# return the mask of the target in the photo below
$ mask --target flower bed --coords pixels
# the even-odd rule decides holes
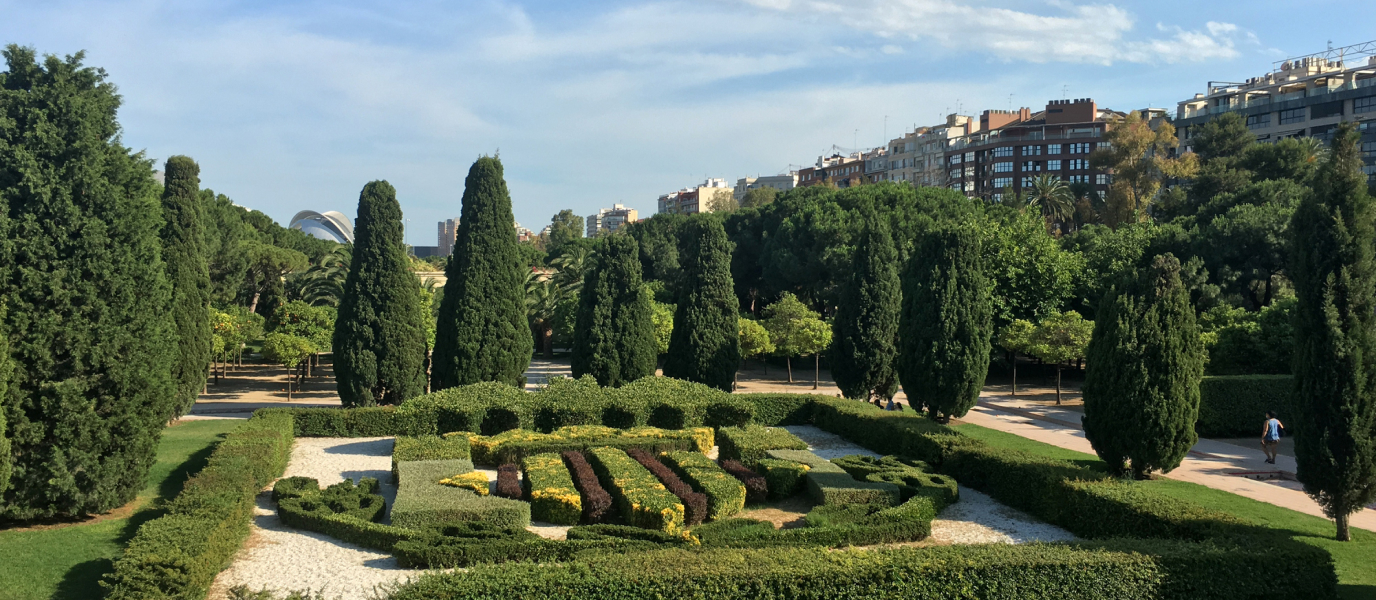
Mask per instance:
[[[526,457],[523,461],[524,476],[523,483],[525,494],[531,505],[532,519],[560,525],[577,525],[583,513],[582,499],[568,468],[559,454],[545,453]],[[606,503],[610,504],[609,496]]]
[[[618,429],[597,425],[563,427],[550,433],[521,430],[512,430],[493,436],[479,436],[461,433],[447,435],[451,437],[468,436],[474,460],[477,464],[496,465],[508,462],[518,462],[526,455],[573,450],[580,451],[596,447],[608,447],[624,449],[638,448],[653,452],[677,450],[695,450],[705,453],[714,445],[713,429],[702,427],[680,430],[670,430],[648,427],[629,429]]]
[[[647,469],[663,484],[665,488],[676,496],[684,508],[684,525],[693,526],[702,523],[707,516],[707,498],[703,493],[694,491],[692,487],[680,479],[676,473],[663,464],[652,455],[642,450],[634,448],[626,451],[627,455]]]
[[[747,495],[745,486],[740,481],[704,455],[696,452],[667,452],[659,455],[663,462],[685,481],[706,496],[708,506],[707,511],[707,519],[720,520],[736,513],[743,509]]]
[[[591,464],[604,488],[610,492],[620,514],[627,523],[634,526],[676,534],[684,525],[684,508],[676,496],[667,490],[653,474],[627,455],[624,451],[614,448],[593,448],[587,452]]]

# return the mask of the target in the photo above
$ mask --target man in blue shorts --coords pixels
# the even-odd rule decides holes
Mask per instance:
[[[1272,411],[1267,411],[1265,414],[1267,419],[1264,426],[1263,434],[1261,444],[1263,450],[1267,457],[1265,462],[1269,464],[1276,464],[1277,448],[1283,426]]]

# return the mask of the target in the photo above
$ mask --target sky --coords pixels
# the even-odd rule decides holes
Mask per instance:
[[[1049,99],[1089,97],[1114,110],[1168,108],[1202,90],[1209,80],[1238,81],[1268,72],[1277,60],[1376,39],[1376,3],[1326,0],[1182,1],[1096,3],[1058,0],[1040,2],[923,0],[465,1],[129,1],[0,0],[0,43],[29,46],[47,55],[86,52],[86,64],[105,68],[122,94],[123,142],[159,161],[183,153],[201,164],[202,185],[286,224],[298,210],[356,212],[358,192],[370,180],[384,179],[396,186],[413,245],[435,245],[437,221],[459,216],[464,177],[476,157],[497,154],[503,162],[517,221],[537,231],[564,207],[584,216],[620,202],[651,216],[658,196],[704,180],[776,174],[811,164],[834,148],[876,147],[916,126],[940,123],[947,113],[1030,107],[1039,111]]]

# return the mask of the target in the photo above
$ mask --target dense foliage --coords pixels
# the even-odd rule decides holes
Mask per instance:
[[[740,361],[737,300],[734,296],[730,267],[731,246],[720,222],[709,216],[703,215],[690,218],[682,228],[680,289],[668,354],[663,367],[664,376],[702,383],[724,390],[730,390]]]
[[[615,387],[654,374],[658,353],[653,320],[652,300],[642,285],[637,243],[627,235],[607,237],[599,243],[592,266],[585,273],[579,300],[571,361],[573,377],[593,376],[600,385]]]
[[[188,156],[174,156],[167,160],[165,168],[165,185],[162,197],[163,225],[161,236],[168,280],[172,286],[172,309],[178,338],[176,359],[172,366],[172,374],[176,387],[173,414],[179,417],[188,411],[206,384],[211,347],[211,335],[208,310],[210,303],[210,282],[206,258],[199,183],[199,166]]]
[[[874,215],[867,215],[865,224],[853,253],[850,284],[842,291],[833,326],[832,346],[829,353],[833,378],[845,396],[851,398],[891,398],[897,390],[898,382],[895,371],[901,291],[897,263],[898,258],[888,226]]]

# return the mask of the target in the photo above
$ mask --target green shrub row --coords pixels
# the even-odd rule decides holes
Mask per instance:
[[[805,475],[811,467],[795,461],[770,458],[766,458],[759,461],[756,467],[767,483],[769,498],[775,500],[787,498],[802,492],[806,482]]]
[[[721,467],[701,453],[695,452],[678,451],[662,453],[660,457],[664,463],[695,489],[707,496],[708,506],[707,516],[709,520],[720,520],[743,510],[746,499],[746,488],[738,479],[725,471]]]
[[[1242,375],[1204,377],[1200,383],[1200,407],[1196,430],[1199,435],[1205,437],[1260,437],[1266,411],[1275,411],[1282,422],[1296,415],[1296,404],[1293,398],[1293,377],[1289,375]]]
[[[441,536],[399,541],[392,550],[400,566],[404,568],[431,569],[459,568],[513,562],[536,562],[541,563],[570,561],[582,554],[593,552],[641,552],[650,551],[660,547],[658,543],[614,538],[586,540],[511,539],[477,540]]]
[[[392,525],[413,529],[427,529],[467,521],[479,521],[503,528],[523,528],[529,525],[531,517],[530,505],[524,502],[492,496],[480,496],[469,490],[438,484],[439,480],[472,471],[472,462],[464,460],[405,461],[398,464],[398,492],[391,514]]]
[[[769,427],[776,427],[790,425],[808,425],[812,423],[814,403],[819,400],[834,399],[830,397],[819,395],[780,393],[747,393],[734,396],[747,401],[754,405],[754,423]]]
[[[783,428],[768,428],[753,424],[740,427],[726,427],[718,430],[719,458],[736,460],[753,470],[757,470],[758,461],[767,457],[768,450],[808,450],[808,444]]]
[[[195,599],[205,597],[217,573],[227,565],[248,535],[256,496],[263,486],[280,476],[285,469],[293,443],[292,415],[277,413],[254,416],[231,432],[212,452],[204,469],[185,482],[182,492],[167,506],[167,515],[142,524],[103,581],[107,598],[114,600],[141,600],[167,598]]]
[[[866,455],[849,455],[833,459],[832,463],[860,481],[889,483],[898,487],[901,502],[918,495],[931,498],[938,511],[958,500],[959,488],[954,478],[930,472],[930,467],[925,462],[893,456],[887,456],[878,458]]]
[[[939,509],[929,497],[916,497],[898,506],[888,507],[878,504],[824,505],[815,507],[808,515],[805,527],[775,530],[772,523],[764,522],[756,526],[737,526],[715,530],[709,525],[692,530],[704,547],[730,547],[737,548],[822,546],[833,547],[858,546],[919,541],[929,537],[931,524]],[[749,519],[734,519],[741,522]]]
[[[526,457],[522,464],[524,474],[522,484],[524,493],[531,506],[531,515],[533,519],[559,525],[578,525],[583,509],[580,495],[574,484],[572,476],[559,453],[545,453]]]
[[[586,450],[595,447],[608,447],[624,449],[638,448],[654,453],[677,450],[694,450],[705,453],[715,444],[712,428],[700,427],[673,430],[650,427],[618,429],[597,425],[563,427],[547,433],[525,430],[511,430],[492,436],[479,436],[463,433],[446,434],[446,438],[467,436],[474,461],[478,464],[494,466],[511,462],[518,462],[525,456],[542,453]]]
[[[879,481],[858,481],[841,468],[807,450],[769,450],[768,454],[769,458],[791,461],[808,465],[809,469],[805,476],[807,488],[812,499],[819,504],[825,505],[848,504],[878,504],[891,506],[900,504],[900,495],[898,487],[891,483]]]
[[[364,478],[356,487],[350,480],[321,490],[314,478],[293,477],[280,480],[274,485],[273,494],[278,503],[278,513],[281,520],[287,526],[321,533],[349,543],[390,552],[398,541],[418,538],[425,535],[420,531],[378,523],[385,515],[385,501],[377,493],[379,485],[376,479]]]
[[[398,435],[417,436],[437,434],[434,419],[428,415],[402,411],[396,406],[381,406],[379,407],[341,408],[299,407],[265,408],[256,410],[254,415],[285,414],[292,416],[295,437],[381,437]]]
[[[472,460],[468,436],[461,435],[440,437],[435,435],[409,436],[398,435],[395,440],[392,456],[392,474],[397,477],[397,463],[409,461],[447,460]]]
[[[587,451],[587,456],[602,485],[611,495],[618,510],[628,525],[672,533],[676,533],[683,528],[685,520],[685,509],[677,497],[666,489],[653,474],[621,450],[613,448],[594,448]]]

